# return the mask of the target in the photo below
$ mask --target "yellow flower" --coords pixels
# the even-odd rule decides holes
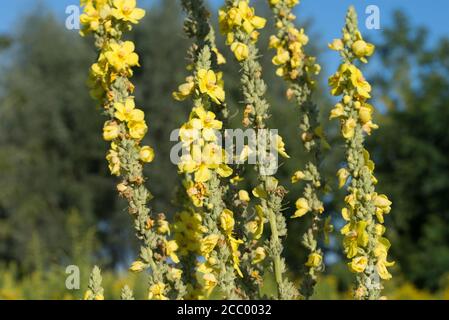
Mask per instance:
[[[173,228],[176,242],[179,246],[178,250],[180,255],[186,255],[192,252],[197,253],[199,249],[199,243],[202,235],[206,228],[202,224],[202,218],[200,214],[192,212],[184,211],[175,215],[175,223],[173,224]]]
[[[304,264],[308,267],[311,267],[316,268],[322,265],[322,255],[316,252],[312,252],[314,253],[309,254],[307,262]]]
[[[80,33],[83,36],[92,31],[96,31],[99,29],[101,16],[100,15],[100,10],[97,8],[91,3],[87,3],[80,17],[80,21],[83,27]]]
[[[114,114],[114,117],[119,120],[123,122],[136,121],[143,121],[144,119],[144,114],[143,110],[135,109],[135,103],[133,98],[127,98],[124,104],[120,103],[116,103],[115,102],[114,107],[116,111]]]
[[[349,209],[345,207],[344,209],[343,207],[341,213],[344,220],[346,221],[350,221],[351,219],[352,214],[353,214],[351,209]]]
[[[363,124],[370,122],[372,118],[372,114],[374,110],[374,108],[372,105],[368,104],[364,104],[364,105],[360,107],[359,111],[359,115],[360,119]]]
[[[299,198],[296,202],[296,209],[295,213],[292,217],[292,218],[296,218],[304,216],[306,213],[310,211],[309,203],[308,203],[307,199],[303,198]]]
[[[134,52],[135,48],[134,43],[130,41],[126,41],[120,44],[115,42],[110,43],[109,47],[109,51],[105,52],[105,56],[108,61],[114,68],[118,73],[124,70],[128,70],[131,67],[135,66],[139,66],[139,59],[138,55]]]
[[[145,269],[146,265],[146,264],[141,261],[134,261],[131,266],[130,269],[130,271],[135,272],[140,272]]]
[[[350,175],[349,171],[345,168],[342,168],[338,170],[337,175],[339,182],[339,188],[341,188],[346,184],[347,180],[348,179]]]
[[[147,132],[148,128],[145,122],[143,121],[130,121],[128,124],[129,132],[131,137],[137,140],[139,140],[143,139],[143,138]]]
[[[357,57],[362,59],[361,60],[361,61],[366,63],[367,62],[365,58],[373,55],[375,48],[376,47],[372,44],[368,43],[363,40],[358,40],[354,42],[352,46],[352,50]]]
[[[212,176],[212,171],[215,170],[218,175],[222,177],[229,177],[232,173],[232,169],[224,163],[225,159],[225,153],[223,149],[214,143],[209,143],[201,150],[200,146],[194,145],[192,148],[192,155],[186,155],[181,157],[181,161],[179,165],[180,171],[190,173],[195,173],[194,177],[194,181],[203,183],[209,181]]]
[[[290,60],[290,55],[289,51],[288,51],[281,47],[281,48],[278,49],[277,54],[272,60],[272,63],[275,65],[282,65],[286,63],[286,62]]]
[[[209,96],[215,103],[220,104],[225,100],[225,93],[223,89],[222,79],[221,81],[222,73],[216,73],[212,70],[200,69],[197,74],[199,89],[201,93],[209,95]]]
[[[169,241],[165,241],[165,252],[167,256],[171,258],[171,260],[175,263],[179,263],[180,261],[176,253],[176,252],[178,249],[178,245],[176,241],[175,240],[171,240]]]
[[[296,52],[300,51],[300,48],[305,45],[309,42],[309,40],[308,36],[304,33],[304,29],[299,30],[293,27],[288,30],[290,39],[291,38],[295,40],[294,41],[290,47],[290,48],[293,52],[297,51]]]
[[[388,272],[387,267],[390,267],[394,265],[396,263],[394,262],[389,262],[384,258],[380,258],[382,259],[378,259],[378,261],[376,265],[376,269],[381,279],[386,280],[388,280],[392,278],[392,275]]]
[[[173,97],[175,100],[182,101],[184,100],[191,95],[194,91],[195,86],[194,79],[192,76],[186,78],[186,83],[183,84],[178,87],[178,91],[173,93]]]
[[[159,219],[158,222],[157,232],[161,234],[166,234],[170,235],[170,226],[167,220]]]
[[[226,63],[226,59],[225,58],[219,51],[215,46],[213,49],[212,47],[212,51],[216,54],[217,60],[217,64],[220,65],[224,64]]]
[[[245,179],[241,177],[237,175],[237,176],[234,177],[230,179],[230,183],[233,185],[237,185],[238,183],[243,181]]]
[[[193,202],[194,206],[198,207],[202,207],[203,205],[203,201],[207,195],[207,191],[205,185],[202,183],[195,183],[192,181],[188,181],[184,183],[184,184],[187,194]]]
[[[149,146],[142,146],[139,153],[140,160],[144,162],[149,163],[153,161],[155,156],[154,149]]]
[[[387,280],[391,279],[392,275],[388,272],[387,267],[391,267],[396,263],[394,262],[389,262],[387,261],[387,257],[388,251],[391,245],[388,239],[387,239],[383,237],[379,237],[379,238],[374,251],[374,255],[377,257],[376,269],[379,275],[382,279]]]
[[[104,126],[103,129],[103,137],[105,141],[111,141],[115,139],[119,136],[120,130],[120,128],[118,124],[114,121],[107,121]]]
[[[266,257],[266,252],[264,248],[262,247],[258,247],[254,252],[254,256],[252,262],[252,264],[257,264],[263,261]]]
[[[378,195],[379,194],[375,193],[373,198],[374,204],[376,207],[376,216],[381,224],[382,223],[384,222],[383,214],[388,214],[391,210],[391,206],[392,202],[390,201],[386,195]]]
[[[340,51],[344,49],[344,45],[342,40],[340,39],[334,39],[332,43],[328,45],[329,48],[336,51]]]
[[[238,61],[242,61],[247,59],[249,55],[249,49],[247,45],[243,43],[239,42],[233,42],[231,45],[231,50],[234,54],[236,58]]]
[[[355,129],[357,125],[357,121],[352,118],[348,118],[344,123],[342,127],[342,134],[345,139],[349,139],[353,138],[355,133]]]
[[[348,70],[349,68],[349,64],[345,63],[341,65],[340,64],[339,70],[333,75],[329,78],[328,83],[331,88],[332,88],[331,93],[332,95],[337,96],[342,94],[345,84],[345,74]]]
[[[150,287],[149,292],[148,299],[151,300],[168,300],[168,298],[164,295],[165,293],[165,284],[163,283],[159,282],[155,284],[154,284]]]
[[[304,172],[300,171],[296,171],[292,177],[291,180],[292,183],[297,183],[304,179],[305,179],[306,176],[305,176]]]
[[[179,137],[183,144],[186,147],[192,144],[193,142],[200,141],[201,136],[202,132],[200,130],[193,127],[194,122],[190,121],[181,126],[179,133]],[[215,134],[213,137],[215,138]]]
[[[250,198],[249,193],[245,190],[240,190],[238,193],[239,200],[243,202],[250,202]]]
[[[369,135],[371,135],[373,129],[374,130],[379,128],[379,126],[378,125],[373,123],[372,121],[368,121],[367,123],[363,124],[362,129]]]
[[[266,19],[257,16],[256,17],[254,8],[249,7],[248,2],[246,1],[240,1],[238,4],[238,10],[243,19],[242,21],[242,25],[245,31],[249,34],[251,34],[254,30],[255,29],[261,29],[265,27],[266,23]]]
[[[229,240],[231,248],[231,252],[233,260],[233,266],[237,273],[240,277],[243,277],[243,275],[241,271],[239,266],[240,262],[240,253],[238,249],[239,245],[243,243],[243,241],[242,240],[238,240],[232,237],[230,237]]]
[[[285,158],[290,158],[290,156],[286,153],[285,144],[282,137],[278,135],[275,136],[276,149],[281,156]]]
[[[206,141],[216,141],[217,138],[215,130],[222,130],[222,122],[216,119],[216,115],[211,111],[207,111],[201,106],[193,109],[192,115],[193,119],[190,120],[190,124],[192,128],[197,130],[201,130],[202,136]]]
[[[181,279],[182,275],[182,270],[176,268],[172,268],[169,270],[168,277],[171,281],[172,279],[172,281]]]
[[[121,164],[119,156],[117,151],[115,150],[110,150],[107,155],[106,158],[106,159],[108,162],[110,171],[112,175],[120,176],[120,170]]]
[[[358,68],[353,65],[350,65],[349,68],[350,75],[350,79],[352,84],[356,90],[358,95],[363,98],[367,99],[371,97],[370,93],[371,91],[371,86],[365,79],[362,73]]]
[[[231,235],[232,234],[235,223],[235,222],[232,211],[228,209],[224,209],[221,214],[220,217],[220,225],[223,230],[227,235]]]
[[[217,244],[220,237],[216,234],[211,234],[200,240],[200,252],[203,257],[208,258],[210,253],[212,252]]]
[[[269,48],[273,48],[276,49],[280,47],[281,47],[282,43],[280,39],[277,37],[273,35],[270,37],[269,44]]]
[[[232,32],[234,28],[241,28],[250,36],[254,37],[254,31],[257,29],[262,29],[266,23],[266,19],[256,16],[254,8],[249,7],[248,2],[249,1],[243,0],[238,2],[236,6],[229,9],[228,11],[222,10],[219,11],[219,20],[220,32],[227,35],[233,37],[233,32]],[[232,43],[232,39],[228,39],[227,44]]]
[[[218,282],[214,274],[210,273],[211,272],[207,273],[198,272],[197,275],[198,281],[206,293],[207,296],[209,296],[218,283]]]
[[[369,240],[369,236],[366,230],[367,225],[367,221],[360,221],[356,223],[352,222],[346,225],[341,229],[341,233],[345,236],[343,243],[347,257],[351,258],[355,257],[358,253],[358,248],[367,246]]]
[[[128,21],[134,24],[137,24],[139,20],[145,16],[145,10],[136,7],[136,0],[114,0],[113,3],[114,7],[112,11],[112,15],[119,20]]]
[[[94,296],[93,292],[89,289],[85,292],[84,296],[84,300],[90,300],[88,299],[99,300],[104,300],[104,295],[102,294],[98,294]]]
[[[257,216],[254,221],[255,225],[251,230],[251,234],[252,232],[254,235],[254,239],[260,239],[263,233],[264,229],[265,219],[265,215],[263,209],[260,205],[258,205],[255,207]]]
[[[368,258],[366,256],[362,256],[353,258],[350,263],[348,263],[349,268],[352,272],[359,273],[363,272],[365,270],[368,263]]]
[[[337,103],[333,109],[331,111],[330,115],[330,119],[338,118],[343,116],[344,114],[344,108],[343,104],[339,103]]]

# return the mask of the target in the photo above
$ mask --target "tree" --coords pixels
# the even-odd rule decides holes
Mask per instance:
[[[380,116],[381,126],[378,137],[372,141],[379,177],[381,182],[380,189],[391,196],[393,203],[392,215],[389,219],[394,229],[392,233],[392,247],[393,253],[406,277],[422,287],[436,289],[449,264],[449,210],[447,206],[447,195],[449,191],[449,159],[447,155],[449,140],[447,133],[447,124],[449,120],[449,110],[447,103],[449,96],[449,39],[441,39],[434,45],[429,45],[427,33],[423,28],[414,29],[402,13],[397,12],[394,17],[394,24],[385,30],[383,43],[379,47],[382,65],[381,71],[377,76],[377,83],[381,88],[381,101],[386,107],[386,112]]]

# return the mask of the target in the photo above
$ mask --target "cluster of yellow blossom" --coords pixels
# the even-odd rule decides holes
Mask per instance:
[[[136,7],[136,0],[81,0],[80,5],[84,8],[84,12],[80,17],[80,21],[82,25],[81,35],[85,35],[91,32],[103,32],[113,36],[117,35],[117,30],[114,29],[114,22],[119,22],[137,24],[145,15],[145,10]]]
[[[233,266],[239,276],[243,276],[239,266],[240,262],[240,253],[238,249],[239,245],[244,242],[235,238],[233,233],[235,222],[233,212],[228,209],[224,209],[220,216],[219,223],[222,233],[226,238],[217,233],[212,233],[206,236],[202,237],[205,227],[201,225],[201,217],[195,214],[185,218],[185,220],[190,221],[191,230],[185,230],[186,223],[184,221],[182,227],[185,231],[186,239],[193,239],[192,244],[194,241],[193,247],[188,247],[184,249],[187,251],[194,251],[201,256],[204,260],[197,265],[196,272],[196,277],[201,289],[196,294],[197,298],[201,299],[209,296],[218,283],[217,275],[219,274],[219,263],[216,248],[223,245],[224,240],[230,248]]]
[[[183,124],[180,130],[179,135],[184,147],[188,152],[182,155],[179,165],[179,171],[183,173],[194,174],[194,182],[190,182],[185,185],[188,194],[192,200],[195,206],[200,207],[203,205],[203,200],[207,193],[204,183],[211,179],[212,171],[215,171],[220,177],[228,177],[232,174],[232,170],[226,163],[226,154],[224,150],[219,144],[217,132],[222,129],[223,125],[212,111],[208,111],[201,105],[193,108],[187,123]],[[186,83],[179,86],[178,91],[173,93],[173,97],[177,100],[184,100],[192,95],[199,96],[206,96],[215,103],[219,104],[223,103],[225,99],[225,95],[223,87],[222,75],[220,72],[216,73],[212,70],[200,69],[192,76],[186,77]]]
[[[192,253],[199,254],[199,244],[202,237],[204,233],[207,229],[202,223],[203,219],[200,213],[195,212],[186,210],[179,213],[175,216],[175,220],[173,226],[175,239],[180,246],[179,251],[180,256],[185,256]]]
[[[148,299],[151,300],[168,300],[168,299],[165,295],[165,284],[161,282],[159,282],[152,285],[151,286],[149,290]]]
[[[357,28],[357,18],[353,7],[348,12],[347,23],[343,33],[343,38],[334,40],[329,46],[333,50],[339,51],[343,61],[337,73],[329,78],[329,84],[332,89],[332,94],[336,96],[342,95],[342,99],[331,112],[331,118],[338,118],[341,122],[341,133],[346,141],[347,151],[347,167],[340,169],[337,173],[340,188],[348,185],[348,194],[345,199],[346,207],[342,209],[342,217],[347,223],[340,232],[344,235],[343,244],[347,258],[352,259],[348,264],[351,271],[360,274],[367,274],[359,278],[356,296],[360,298],[377,297],[381,288],[380,284],[374,284],[367,278],[375,272],[381,279],[387,280],[392,277],[387,268],[395,263],[386,261],[390,243],[383,235],[385,231],[384,223],[384,215],[390,212],[392,203],[386,196],[376,193],[374,187],[377,181],[374,175],[374,164],[363,144],[365,134],[371,134],[372,129],[376,129],[377,125],[372,122],[372,114],[375,108],[366,101],[371,97],[371,86],[365,79],[362,73],[353,63],[357,59],[365,63],[368,57],[374,53],[374,45],[365,42]]]
[[[318,75],[321,69],[320,65],[316,63],[316,58],[305,54],[303,48],[309,41],[308,36],[304,33],[304,29],[297,29],[292,22],[297,17],[292,13],[292,9],[299,3],[299,0],[268,0],[270,6],[278,11],[276,18],[276,27],[279,31],[277,36],[273,34],[270,38],[269,47],[275,49],[277,53],[272,59],[272,63],[277,67],[276,74],[281,77],[284,77],[290,80],[294,80],[304,75],[310,83],[315,83],[312,79],[312,75]]]
[[[305,194],[304,197],[298,198],[295,204],[296,210],[292,218],[298,218],[303,216],[312,211],[320,214],[324,212],[324,207],[322,202],[318,200],[316,195]],[[297,183],[301,181],[309,181],[309,182],[317,185],[317,188],[321,187],[321,182],[317,179],[308,171],[298,171],[294,173],[291,179],[292,183]]]
[[[277,53],[272,59],[272,63],[277,67],[276,74],[281,77],[285,77],[289,79],[294,80],[301,76],[304,71],[307,78],[313,84],[312,75],[318,75],[321,70],[320,65],[316,63],[316,58],[311,56],[304,55],[303,47],[307,44],[309,40],[303,29],[299,30],[293,26],[288,28],[288,32],[281,38],[277,36],[273,35],[270,38],[269,47],[275,49]],[[278,21],[276,25],[281,29],[283,25],[283,21]]]
[[[120,151],[118,147],[118,141],[126,139],[134,139],[138,145],[145,135],[148,129],[145,119],[144,112],[135,106],[134,96],[117,97],[111,89],[115,85],[125,85],[126,92],[133,93],[134,87],[131,82],[122,80],[133,75],[132,67],[139,66],[139,58],[135,50],[134,42],[128,41],[122,41],[113,37],[117,34],[118,23],[136,23],[145,16],[145,11],[136,7],[136,0],[86,0],[80,2],[84,6],[84,12],[80,17],[83,27],[82,35],[91,32],[96,32],[110,37],[105,37],[101,47],[97,62],[91,66],[88,83],[91,90],[91,94],[94,98],[104,102],[104,108],[112,119],[107,121],[103,128],[103,139],[111,142],[111,148],[107,155],[110,170],[113,175],[121,175]],[[140,161],[145,162],[152,162],[154,158],[154,150],[148,146],[142,146],[139,151]],[[103,28],[109,30],[99,30]]]
[[[372,114],[374,110],[373,106],[366,101],[370,98],[371,86],[365,79],[361,71],[355,65],[348,63],[344,63],[340,67],[337,73],[332,76],[329,80],[329,85],[331,86],[333,95],[338,96],[345,92],[349,91],[354,92],[354,98],[349,95],[344,95],[342,101],[336,104],[334,108],[332,109],[330,118],[340,118],[342,126],[341,129],[342,134],[345,139],[351,139],[354,137],[355,129],[357,125],[357,121],[360,121],[363,131],[369,134],[378,127],[372,120]],[[352,104],[357,111],[355,117],[351,115],[347,118],[348,112],[345,108]]]
[[[255,9],[249,6],[249,0],[241,0],[239,1],[235,1],[234,6],[228,8],[219,10],[219,22],[220,32],[226,36],[226,44],[229,45],[237,60],[242,61],[248,59],[249,52],[248,43],[244,43],[235,39],[235,32],[244,32],[250,35],[250,39],[255,42],[259,39],[259,33],[257,30],[265,27],[266,23],[266,19],[255,15]]]
[[[200,190],[205,190],[202,184],[210,180],[214,170],[220,177],[228,177],[232,174],[232,170],[226,163],[227,157],[224,149],[218,144],[217,137],[215,130],[220,130],[222,127],[222,122],[216,119],[215,113],[206,110],[201,106],[193,109],[188,122],[182,126],[179,134],[184,146],[189,152],[181,156],[180,162],[178,165],[179,171],[183,173],[194,174],[194,182],[198,184],[195,187],[196,190],[189,194],[197,206],[202,206],[200,195],[205,196]]]
[[[218,281],[216,276],[218,272],[214,268],[217,263],[217,257],[213,252],[219,241],[220,236],[217,234],[212,234],[204,236],[208,229],[203,224],[203,219],[201,214],[193,211],[184,210],[176,215],[174,225],[175,239],[180,245],[179,254],[186,257],[190,256],[200,256],[204,258],[203,262],[197,264],[195,276],[200,287],[194,289],[190,283],[190,291],[191,298],[200,299],[207,298],[216,286]]]
[[[222,73],[220,72],[215,73],[213,70],[200,69],[196,74],[196,77],[190,76],[186,78],[186,83],[179,86],[178,91],[173,93],[173,96],[176,100],[181,101],[185,100],[193,94],[206,94],[217,104],[221,104],[225,99],[224,83],[222,79]]]
[[[239,245],[243,243],[243,241],[234,237],[233,233],[235,224],[234,215],[232,211],[228,209],[224,209],[220,216],[220,226],[227,238],[228,243],[231,249],[231,252],[233,263],[234,268],[239,276],[243,277],[242,273],[239,266],[240,262],[240,253],[238,249]]]

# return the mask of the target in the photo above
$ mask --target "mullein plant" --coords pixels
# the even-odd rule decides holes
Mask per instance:
[[[267,129],[266,121],[269,117],[269,105],[265,98],[266,85],[262,78],[262,68],[260,63],[256,44],[259,36],[258,30],[264,28],[267,21],[263,18],[255,15],[255,10],[250,5],[248,0],[226,0],[225,5],[219,12],[220,31],[226,36],[226,43],[234,54],[241,67],[241,81],[245,105],[243,124],[247,127],[252,127],[258,134]],[[281,255],[283,249],[281,239],[286,236],[287,231],[285,219],[282,213],[282,201],[287,191],[281,186],[276,178],[264,171],[264,163],[273,159],[258,158],[256,166],[259,185],[253,189],[253,195],[260,200],[256,208],[258,219],[262,229],[264,223],[268,221],[271,233],[270,239],[260,251],[261,259],[266,254],[270,259],[269,270],[274,274],[277,286],[277,299],[293,299],[298,295],[293,285],[286,277],[286,269],[285,262]],[[288,158],[282,138],[278,134],[274,140],[278,153],[282,156]],[[264,155],[268,147],[263,143],[263,139],[258,139],[258,155]],[[251,153],[257,150],[250,150]]]
[[[322,159],[321,147],[328,147],[319,120],[319,110],[317,106],[312,100],[312,95],[315,85],[314,77],[320,73],[320,67],[316,62],[316,58],[305,53],[304,48],[309,40],[303,29],[297,29],[294,22],[296,18],[293,12],[300,0],[267,0],[274,15],[277,34],[270,37],[270,48],[275,49],[277,53],[271,61],[277,67],[276,74],[284,79],[288,85],[287,96],[288,100],[294,100],[300,111],[300,120],[301,138],[304,148],[310,155],[309,160],[306,164],[304,169],[295,172],[292,178],[292,183],[306,182],[303,194],[296,202],[296,210],[292,218],[299,218],[310,212],[312,216],[312,223],[303,237],[303,244],[309,251],[308,258],[305,264],[306,269],[300,290],[304,298],[309,299],[313,294],[318,274],[324,270],[323,253],[318,244],[323,231],[330,231],[330,217],[323,221],[322,216],[324,209],[321,199],[324,183],[319,170]]]
[[[181,280],[181,270],[174,266],[180,261],[176,253],[178,246],[176,241],[167,239],[171,229],[163,214],[154,217],[147,205],[152,195],[145,186],[146,179],[143,175],[143,165],[154,160],[154,150],[149,146],[143,146],[141,143],[148,130],[144,112],[136,107],[133,95],[134,86],[130,80],[133,74],[133,67],[139,66],[139,57],[135,51],[134,42],[121,40],[124,32],[128,31],[144,17],[146,11],[136,7],[136,0],[80,0],[84,11],[80,18],[82,24],[81,35],[93,34],[98,52],[98,61],[91,66],[88,83],[92,97],[100,102],[104,115],[108,118],[103,127],[103,139],[111,144],[106,157],[111,174],[120,178],[117,188],[119,195],[127,200],[129,214],[133,217],[137,236],[141,242],[140,256],[138,260],[132,263],[130,269],[136,273],[150,268],[148,298],[161,300],[181,298],[186,290]],[[91,280],[93,286],[87,298],[103,296],[96,287],[98,281],[99,271],[95,268]],[[125,297],[133,296],[130,292],[126,292]]]
[[[189,50],[190,63],[187,69],[193,72],[172,96],[177,100],[187,100],[193,105],[189,119],[180,129],[179,136],[185,150],[178,165],[179,173],[183,175],[184,193],[189,201],[183,205],[184,210],[177,215],[175,225],[175,237],[181,245],[180,254],[186,266],[184,271],[189,278],[189,288],[187,298],[192,299],[217,298],[234,299],[241,298],[236,287],[236,277],[241,277],[239,245],[243,242],[236,237],[234,230],[235,222],[233,211],[227,208],[225,197],[228,190],[229,178],[234,172],[228,164],[228,156],[221,146],[221,133],[224,128],[223,123],[217,116],[218,113],[223,121],[227,116],[224,86],[221,73],[217,65],[225,63],[224,59],[215,46],[214,31],[209,21],[210,14],[206,9],[202,0],[182,0],[182,6],[187,15],[184,28],[188,36],[196,40]]]
[[[347,186],[348,194],[345,199],[346,206],[342,210],[342,217],[347,223],[342,229],[344,251],[349,260],[348,267],[356,276],[356,284],[354,292],[355,299],[380,299],[382,287],[382,280],[387,280],[392,277],[387,268],[395,263],[387,261],[387,256],[390,245],[389,240],[383,236],[385,231],[384,222],[384,214],[388,214],[391,209],[391,204],[386,195],[376,193],[375,188],[377,181],[373,173],[374,169],[374,163],[364,145],[365,136],[370,134],[379,127],[372,122],[373,106],[367,102],[371,97],[371,86],[365,79],[361,71],[357,66],[358,62],[367,63],[367,59],[374,53],[374,45],[364,41],[358,27],[357,15],[354,8],[350,7],[347,16],[342,39],[336,39],[329,45],[331,49],[339,52],[342,59],[339,69],[329,80],[332,95],[342,97],[331,112],[331,118],[339,119],[341,126],[341,133],[346,143],[346,166],[340,169],[337,174],[340,187]]]
[[[102,287],[102,281],[101,270],[96,266],[95,266],[92,271],[89,279],[88,288],[84,295],[84,300],[104,300],[104,290]]]

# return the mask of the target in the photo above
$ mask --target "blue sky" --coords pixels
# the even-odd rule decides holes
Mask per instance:
[[[449,24],[447,20],[449,16],[449,0],[373,0],[369,1],[365,0],[302,0],[299,8],[298,17],[304,19],[312,16],[314,20],[314,31],[319,31],[327,40],[338,36],[346,9],[350,4],[355,4],[361,16],[365,9],[369,5],[376,5],[380,8],[381,16],[381,24],[388,24],[393,10],[397,8],[403,9],[411,18],[414,24],[426,26],[432,32],[432,36],[437,37],[445,35],[449,35]],[[39,2],[50,8],[62,19],[65,13],[65,8],[69,5],[79,3],[75,0],[16,0],[14,1],[1,1],[0,20],[0,32],[4,33],[9,31],[14,27],[21,15],[33,9]],[[138,0],[142,6],[148,6],[157,2],[157,0]],[[212,0],[209,2],[218,5],[224,1]],[[377,30],[365,30],[366,33],[375,33],[380,32]],[[265,1],[263,0],[252,0],[255,1]]]
[[[374,41],[382,35],[382,26],[388,25],[391,21],[392,12],[396,9],[402,9],[410,18],[413,26],[424,26],[430,31],[431,39],[435,40],[444,36],[449,36],[449,0],[331,0],[302,0],[297,13],[298,19],[303,21],[310,18],[314,21],[312,30],[307,30],[308,34],[319,34],[324,44],[340,36],[346,10],[349,5],[354,4],[359,14],[360,18],[364,20],[367,5],[377,5],[380,10],[381,30],[369,30],[364,27],[364,23],[361,23],[362,33]],[[0,33],[7,33],[13,31],[23,15],[41,5],[51,9],[63,21],[65,17],[65,10],[68,5],[79,4],[78,0],[17,0],[13,1],[1,1],[0,20]],[[323,58],[332,71],[338,61],[331,57],[332,53],[328,52]],[[149,7],[162,0],[138,0],[141,7]],[[222,0],[209,0],[216,8],[225,1]],[[255,2],[266,0],[251,0]]]

